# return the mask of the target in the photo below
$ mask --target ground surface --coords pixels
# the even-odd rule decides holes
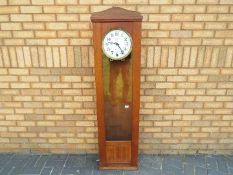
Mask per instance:
[[[139,171],[99,171],[97,168],[97,164],[96,160],[98,159],[97,155],[69,155],[53,154],[49,155],[27,154],[0,154],[0,175],[233,175],[233,156],[201,155],[173,155],[169,156],[144,155],[140,155],[139,166]]]

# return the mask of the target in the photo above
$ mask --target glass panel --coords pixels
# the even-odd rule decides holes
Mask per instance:
[[[104,112],[105,120],[106,136],[106,140],[110,141],[119,140],[131,140],[131,123],[132,101],[132,60],[130,55],[122,61],[111,61],[103,54],[103,59],[104,93]]]

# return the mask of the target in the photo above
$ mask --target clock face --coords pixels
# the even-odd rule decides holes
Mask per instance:
[[[121,60],[125,58],[131,53],[132,47],[132,41],[131,37],[127,32],[120,29],[115,29],[108,32],[103,39],[102,43],[102,47],[103,51],[107,57],[113,60]]]

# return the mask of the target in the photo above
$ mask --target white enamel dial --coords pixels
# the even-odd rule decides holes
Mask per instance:
[[[102,42],[102,47],[103,51],[107,57],[113,60],[121,60],[125,58],[131,53],[132,47],[132,40],[130,35],[126,32],[120,29],[116,29],[109,31],[105,36]]]

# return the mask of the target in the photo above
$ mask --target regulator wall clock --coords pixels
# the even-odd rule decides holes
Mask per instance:
[[[100,161],[99,165],[100,169],[136,169],[138,160],[138,142],[139,126],[140,84],[140,71],[141,25],[142,17],[138,12],[125,10],[125,9],[114,7],[101,12],[93,13],[91,17],[91,20],[93,24],[93,39],[95,55],[96,96],[97,100],[98,139],[99,145],[99,151]]]

